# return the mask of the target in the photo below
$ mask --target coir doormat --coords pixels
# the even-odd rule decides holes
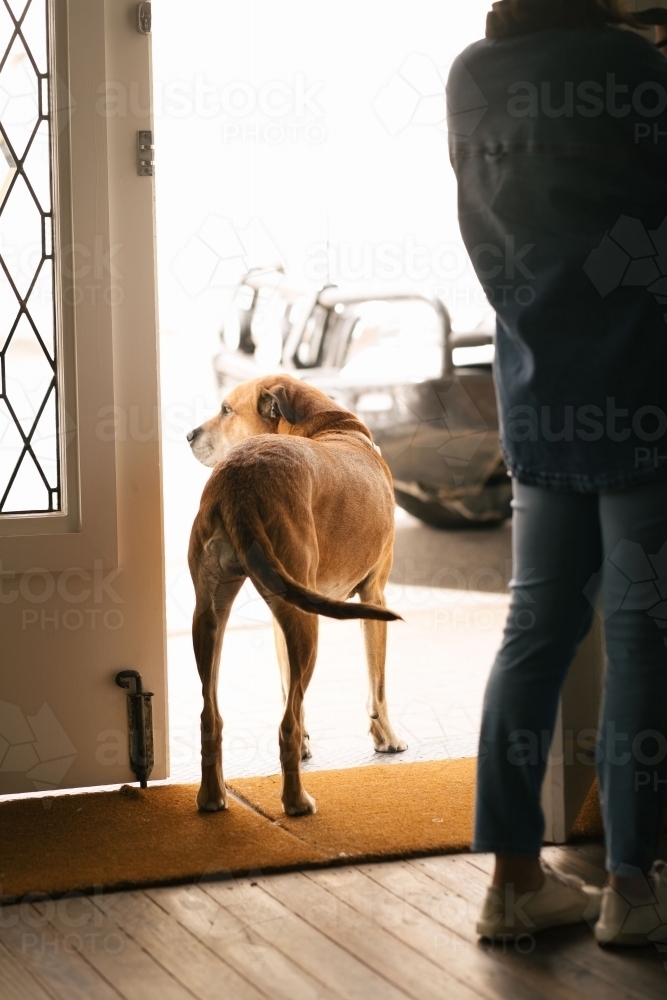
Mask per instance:
[[[366,767],[306,773],[303,783],[318,802],[317,815],[290,819],[281,812],[279,776],[231,780],[227,811],[210,814],[198,813],[195,802],[196,785],[157,785],[144,790],[129,785],[117,791],[19,799],[0,804],[0,899],[7,901],[35,893],[58,897],[68,892],[117,889],[361,861],[464,851],[471,843],[475,758],[431,762]],[[587,818],[578,824],[578,834],[596,833],[600,814],[589,804]]]

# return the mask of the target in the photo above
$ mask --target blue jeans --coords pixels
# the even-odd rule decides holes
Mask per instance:
[[[599,591],[603,590],[607,664],[597,757],[602,797],[608,871],[620,875],[648,871],[656,857],[667,798],[667,483],[659,482],[609,493],[581,494],[514,483],[512,600],[502,645],[498,653],[486,689],[480,741],[474,851],[537,857],[545,834],[540,795],[561,689],[578,645],[590,628]]]

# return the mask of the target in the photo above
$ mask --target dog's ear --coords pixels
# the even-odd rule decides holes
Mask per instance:
[[[287,396],[287,391],[284,386],[278,385],[271,391],[263,391],[259,397],[258,406],[258,411],[261,416],[270,419],[278,419],[282,417],[291,424],[297,423],[299,418],[292,406]]]

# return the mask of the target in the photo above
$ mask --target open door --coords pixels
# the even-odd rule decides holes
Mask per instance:
[[[137,669],[153,697],[155,779],[168,772],[153,177],[148,137],[138,143],[138,132],[151,132],[151,38],[138,17],[138,4],[125,0],[0,0],[0,95],[0,220],[0,723],[0,794],[136,780],[129,767],[127,698],[113,680],[120,669]]]

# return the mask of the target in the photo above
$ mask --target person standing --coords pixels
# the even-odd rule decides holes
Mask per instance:
[[[460,227],[477,274],[497,312],[495,373],[504,456],[513,481],[513,587],[508,622],[486,689],[481,734],[473,850],[496,854],[495,874],[476,929],[486,937],[512,937],[560,924],[590,920],[600,944],[636,945],[667,940],[667,872],[655,864],[667,797],[667,64],[660,54],[667,28],[657,28],[655,45],[626,28],[637,24],[617,0],[500,0],[488,16],[486,39],[471,45],[455,60],[447,86],[451,161],[457,177]],[[545,826],[539,799],[561,689],[580,640],[587,634],[602,590],[608,663],[597,753],[609,880],[603,892],[550,870],[539,858]]]

